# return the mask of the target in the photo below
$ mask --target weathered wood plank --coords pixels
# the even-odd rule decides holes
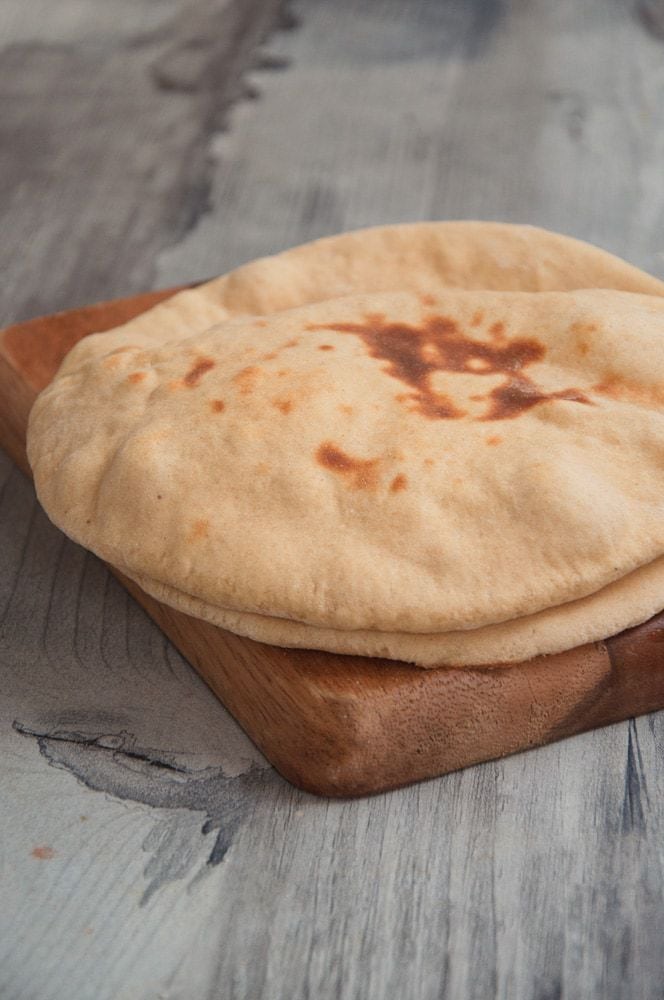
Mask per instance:
[[[282,19],[283,0],[162,0],[157,4],[124,0],[110,7],[99,0],[63,3],[29,10],[14,1],[0,11],[0,93],[4,96],[0,130],[0,191],[4,191],[0,270],[3,275],[2,323],[146,289],[153,284],[155,252],[179,240],[207,207],[209,191],[209,142],[212,133],[224,126],[229,106],[247,93],[244,70],[256,60],[255,48]]]
[[[18,1000],[133,1000],[222,998],[499,998],[525,1000],[570,996],[614,1000],[658,996],[664,977],[662,950],[664,789],[662,716],[650,717],[392,794],[351,803],[317,801],[292,790],[269,770],[224,711],[97,562],[61,538],[37,509],[26,480],[0,460],[0,845],[0,996]],[[283,72],[253,72],[261,98],[223,110],[237,90],[237,64],[226,85],[229,4],[183,0],[35,3],[5,0],[0,9],[0,148],[2,321],[213,273],[258,254],[344,227],[399,219],[472,216],[537,222],[596,241],[659,274],[664,274],[664,48],[627,3],[596,0],[458,2],[309,0],[298,5],[300,29],[270,39],[269,52],[290,64]],[[276,7],[251,1],[243,34],[250,48],[265,32]]]

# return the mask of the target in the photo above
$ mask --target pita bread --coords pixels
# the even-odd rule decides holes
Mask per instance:
[[[342,653],[413,662],[425,667],[470,665],[477,666],[495,666],[527,660],[539,655],[554,654],[576,646],[599,641],[649,619],[662,608],[664,588],[664,556],[589,596],[528,616],[486,627],[436,634],[323,629],[286,619],[240,612],[216,607],[166,585],[136,575],[132,577],[143,590],[157,599],[188,614],[259,642],[295,648],[320,649]]]
[[[54,522],[83,544],[133,575],[215,608],[299,623],[326,631],[430,634],[471,630],[531,616],[596,593],[664,554],[664,385],[664,301],[654,296],[612,291],[516,292],[446,289],[369,295],[332,299],[258,318],[235,318],[201,334],[153,348],[129,343],[103,355],[101,335],[89,359],[74,356],[32,409],[28,445],[39,496]],[[567,647],[580,642],[578,623],[568,631]]]
[[[664,283],[604,251],[576,239],[529,226],[487,222],[459,221],[455,222],[425,222],[371,228],[320,239],[247,264],[223,276],[181,292],[112,332],[85,338],[65,359],[63,371],[126,344],[152,347],[187,338],[233,316],[251,314],[262,315],[328,299],[356,294],[406,290],[423,294],[439,292],[441,287],[493,290],[538,291],[606,288],[664,296]]]

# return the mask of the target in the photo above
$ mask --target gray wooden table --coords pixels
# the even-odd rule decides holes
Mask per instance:
[[[651,998],[664,996],[664,769],[664,718],[657,714],[387,795],[351,802],[317,800],[293,789],[274,772],[173,648],[97,561],[49,526],[26,479],[0,455],[0,1000],[331,1000]],[[587,238],[664,277],[664,17],[656,0],[335,0],[59,0],[3,0],[0,10],[0,257],[2,322],[220,272],[250,258],[327,233],[382,221],[468,217],[531,222]]]

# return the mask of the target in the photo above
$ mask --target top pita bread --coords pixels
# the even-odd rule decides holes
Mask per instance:
[[[233,316],[248,314],[262,315],[328,299],[355,294],[406,290],[423,294],[438,291],[442,287],[466,289],[536,291],[607,288],[664,296],[663,283],[612,255],[586,243],[531,226],[463,221],[438,223],[419,223],[370,228],[325,238],[247,264],[223,276],[181,292],[114,331],[84,339],[64,362],[64,371],[92,357],[129,343],[147,346],[187,338]]]
[[[538,613],[595,593],[664,554],[664,385],[664,285],[599,250],[538,230],[477,222],[391,227],[324,240],[256,263],[172,299],[112,333],[89,338],[71,352],[55,382],[39,397],[31,415],[28,446],[39,496],[52,519],[74,538],[182,605],[269,617],[312,626],[322,648],[339,648],[334,632],[381,632],[389,654],[389,633],[420,635],[485,627]]]

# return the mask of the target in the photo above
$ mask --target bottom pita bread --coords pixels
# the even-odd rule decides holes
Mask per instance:
[[[589,596],[517,619],[475,629],[425,634],[323,628],[292,620],[220,608],[167,585],[121,569],[152,597],[188,614],[257,641],[284,647],[319,649],[346,654],[369,656],[409,662],[425,668],[440,666],[496,666],[526,660],[538,655],[558,653],[587,643],[600,641],[645,621],[662,609],[664,590],[664,557],[660,557]]]

